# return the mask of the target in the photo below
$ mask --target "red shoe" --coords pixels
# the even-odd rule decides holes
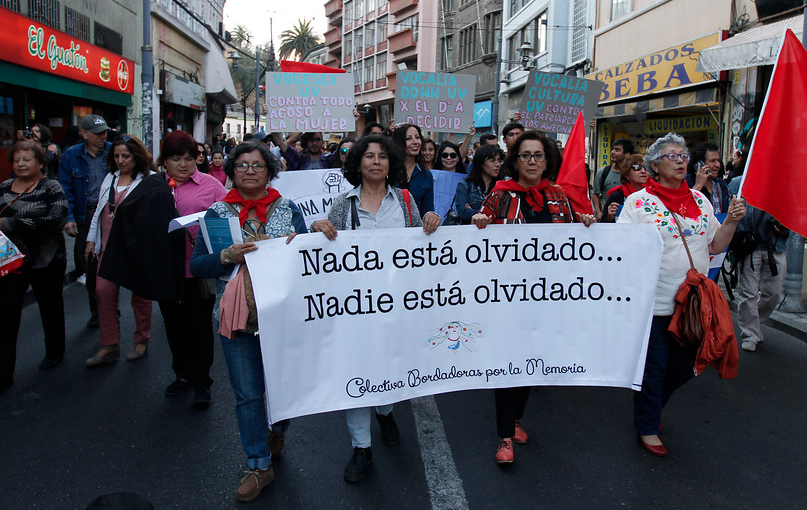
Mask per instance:
[[[657,445],[652,445],[645,442],[641,435],[638,435],[638,438],[641,444],[644,449],[652,454],[657,456],[662,457],[666,456],[668,452],[667,451],[663,444]]]
[[[513,442],[520,444],[525,444],[528,440],[528,436],[527,434],[520,424],[518,420],[516,420],[515,425],[515,432],[512,438]]]
[[[497,450],[496,457],[496,461],[500,464],[511,464],[514,460],[514,456],[512,444],[512,440],[509,438],[505,438],[500,441]]]

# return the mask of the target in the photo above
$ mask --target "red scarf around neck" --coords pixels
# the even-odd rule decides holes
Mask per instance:
[[[232,204],[237,204],[243,206],[239,212],[239,220],[242,227],[247,219],[250,211],[253,207],[260,222],[266,222],[266,215],[267,207],[271,205],[275,200],[281,198],[280,193],[273,188],[267,188],[267,194],[264,198],[257,200],[249,200],[242,197],[236,188],[232,188],[221,201]]]
[[[542,212],[544,205],[544,199],[541,191],[545,190],[551,185],[548,179],[542,179],[538,185],[527,188],[520,185],[515,179],[498,181],[495,186],[493,191],[497,191],[520,192],[525,194],[527,202],[535,212]]]
[[[666,187],[651,179],[647,179],[645,188],[648,192],[658,197],[669,211],[693,219],[697,218],[701,213],[701,211],[694,199],[691,191],[686,181],[682,181],[680,187],[676,189]]]
[[[606,194],[607,198],[612,194],[618,190],[622,190],[625,199],[626,198],[633,193],[634,193],[644,188],[643,186],[637,189],[633,188],[629,182],[618,186],[616,186],[610,189]]]

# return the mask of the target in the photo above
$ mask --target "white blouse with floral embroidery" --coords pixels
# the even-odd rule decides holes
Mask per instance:
[[[662,254],[661,267],[654,302],[654,315],[672,315],[674,308],[674,297],[685,278],[690,265],[684,245],[679,236],[679,227],[672,215],[659,198],[644,190],[632,194],[627,198],[617,223],[651,223],[656,225],[661,235],[664,246]],[[708,274],[710,261],[709,246],[721,224],[715,217],[713,207],[701,192],[691,190],[693,196],[702,213],[695,219],[676,216],[683,219],[682,231],[686,238],[696,269],[703,274]]]

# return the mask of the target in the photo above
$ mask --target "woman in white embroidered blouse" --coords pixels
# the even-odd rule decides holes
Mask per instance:
[[[679,235],[686,237],[695,268],[703,274],[709,273],[709,254],[718,254],[726,249],[740,220],[745,214],[744,200],[732,198],[728,216],[722,225],[715,217],[712,206],[702,193],[690,189],[684,180],[690,156],[684,140],[680,135],[669,133],[655,141],[646,153],[644,163],[651,176],[644,189],[629,196],[617,223],[654,223],[658,228],[664,244],[660,273],[655,296],[653,317],[641,392],[634,393],[634,427],[642,446],[656,456],[665,456],[667,451],[658,436],[661,426],[661,411],[673,392],[693,376],[694,354],[678,346],[667,333],[674,309],[674,297],[690,268],[689,259]]]

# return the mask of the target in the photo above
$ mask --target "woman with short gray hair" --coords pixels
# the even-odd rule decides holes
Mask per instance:
[[[740,220],[746,214],[744,201],[733,196],[727,217],[722,225],[715,217],[712,205],[701,192],[690,189],[685,180],[690,155],[683,137],[674,133],[668,133],[650,146],[644,159],[645,166],[650,170],[652,178],[648,179],[644,189],[631,195],[631,203],[626,203],[617,223],[649,223],[657,226],[663,241],[661,268],[655,292],[654,309],[641,392],[634,392],[634,427],[642,446],[653,455],[664,456],[668,453],[659,438],[662,409],[676,389],[692,378],[696,352],[680,347],[668,333],[675,306],[675,296],[690,267],[690,261],[681,236],[685,236],[695,269],[702,274],[707,274],[709,269],[709,255],[721,253],[728,245]]]

